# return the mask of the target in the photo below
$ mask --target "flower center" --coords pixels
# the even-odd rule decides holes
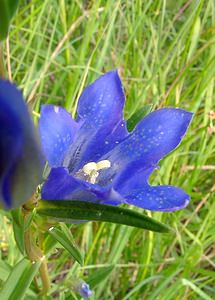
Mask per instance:
[[[93,184],[95,184],[98,176],[99,176],[99,171],[110,168],[111,166],[111,162],[108,160],[102,160],[96,163],[94,162],[90,162],[84,165],[84,167],[77,172],[76,175],[77,177]]]

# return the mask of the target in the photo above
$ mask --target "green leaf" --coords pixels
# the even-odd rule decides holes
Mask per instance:
[[[7,37],[9,29],[9,26],[12,18],[15,13],[19,3],[19,0],[0,0],[0,41],[4,40]]]
[[[103,267],[98,269],[94,272],[93,271],[92,275],[87,278],[87,281],[90,286],[92,289],[96,286],[98,285],[107,278],[108,278],[114,269],[114,265],[110,265],[112,266]]]
[[[127,225],[157,232],[169,232],[171,229],[167,226],[145,215],[132,210],[114,206],[98,204],[91,203],[87,202],[77,201],[67,201],[61,200],[53,201],[55,200],[49,201],[41,200],[38,207],[37,211],[40,215],[52,217],[61,221],[70,223],[76,220],[97,221],[107,222]]]
[[[0,299],[9,300],[19,300],[23,299],[24,296],[31,283],[39,268],[40,264],[41,263],[36,263],[32,264],[29,260],[23,259],[20,262],[15,265],[3,286],[1,291],[0,292]]]
[[[17,246],[22,254],[25,255],[24,235],[25,232],[29,227],[35,215],[36,211],[34,210],[28,214],[28,218],[26,218],[25,224],[24,221],[22,211],[22,210],[20,207],[19,209],[15,209],[11,210],[11,215],[13,220],[12,225],[13,223],[13,230],[14,236]]]
[[[56,239],[55,239],[50,235],[49,234],[47,235],[46,233],[45,238],[43,244],[43,248],[44,254],[46,254],[50,253],[53,249],[55,249],[57,243]]]
[[[63,246],[73,257],[80,265],[83,265],[83,260],[84,262],[83,256],[81,252],[78,248],[74,241],[73,237],[71,233],[64,223],[63,225],[62,223],[61,228],[62,229],[54,228],[53,227],[49,229],[49,234]]]
[[[151,110],[152,109],[152,105],[146,105],[136,111],[127,121],[127,127],[128,131],[132,131],[139,121],[143,119],[144,116],[148,114]]]
[[[9,264],[2,260],[0,260],[0,280],[3,281],[7,278],[10,273],[11,269],[11,266]]]
[[[24,224],[22,216],[21,209],[16,209],[11,211],[11,215],[13,220],[12,222],[13,228],[14,237],[16,242],[16,244],[22,254],[25,255],[24,235]]]

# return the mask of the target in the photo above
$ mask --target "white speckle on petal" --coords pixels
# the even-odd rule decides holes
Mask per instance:
[[[57,113],[59,112],[59,107],[58,106],[54,106],[54,110],[56,114]]]
[[[185,205],[186,207],[189,203],[189,199],[186,199],[185,201]]]

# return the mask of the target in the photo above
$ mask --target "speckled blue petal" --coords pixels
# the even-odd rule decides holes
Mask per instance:
[[[119,171],[118,169],[118,165],[113,163],[109,169],[101,170],[99,174],[99,176],[97,180],[99,185],[105,186],[111,182],[112,185],[114,189],[121,193],[121,191],[130,190],[134,188],[136,188],[140,186],[148,185],[148,181],[149,177],[153,171],[158,166],[153,166],[144,164],[139,161],[135,161],[127,164]]]
[[[192,113],[180,109],[168,108],[164,108],[153,112],[148,115],[140,122],[129,136],[116,147],[101,159],[109,159],[112,163],[112,165],[117,165],[119,170],[128,163],[132,161],[141,161],[141,163],[148,165],[156,165],[158,161],[178,146],[186,132],[192,118]]]
[[[15,208],[26,202],[32,195],[37,185],[41,182],[42,178],[43,161],[41,152],[36,133],[26,105],[24,101],[21,93],[14,85],[7,81],[0,80],[0,203],[6,208]]]
[[[157,166],[149,166],[142,164],[138,161],[135,161],[125,166],[125,168],[114,177],[113,184],[114,189],[118,191],[121,194],[127,194],[132,191],[141,188],[145,186],[148,186],[148,181],[150,176],[155,169],[157,169]]]
[[[105,203],[110,201],[114,205],[121,203],[121,198],[118,193],[114,192],[111,186],[103,187],[97,184],[92,184],[75,177],[69,174],[67,169],[62,167],[57,168],[53,168],[50,173],[47,179],[42,188],[42,200],[77,200],[89,202],[100,203]]]
[[[78,122],[81,123],[81,127],[78,133],[78,138],[75,140],[67,154],[64,162],[64,166],[69,168],[70,172],[79,170],[85,163],[92,161],[97,161],[105,153],[109,151],[113,148],[128,135],[125,123],[123,120],[123,110],[125,99],[121,81],[116,70],[111,72],[107,73],[99,78],[92,84],[87,87],[82,94],[79,100],[78,107]]]
[[[106,123],[111,124],[115,126],[122,117],[122,111],[124,106],[125,98],[123,89],[121,81],[116,70],[115,71],[111,71],[101,76],[91,84],[85,88],[79,100],[78,105],[78,120],[82,120],[87,121],[88,126],[95,129],[102,126]]]
[[[70,114],[67,111],[60,107],[52,105],[43,105],[41,111],[41,115],[39,123],[40,134],[42,143],[43,150],[48,162],[51,167],[56,167],[60,166],[63,160],[65,154],[72,142],[79,126],[72,118]]]
[[[190,198],[182,189],[172,186],[146,186],[140,189],[134,190],[128,195],[124,195],[126,199],[128,204],[134,205],[144,209],[155,211],[162,211],[166,212],[175,211],[184,208],[188,205]]]
[[[42,199],[45,200],[64,200],[68,198],[71,195],[79,188],[77,183],[73,178],[73,177],[69,175],[68,170],[62,167],[58,167],[60,168],[52,168],[49,175],[44,184],[42,188],[41,195]]]

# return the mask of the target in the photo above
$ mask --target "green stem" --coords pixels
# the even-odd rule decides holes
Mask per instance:
[[[47,263],[45,257],[44,257],[40,267],[40,274],[43,285],[43,289],[42,293],[46,295],[48,292],[50,288],[50,279],[49,279]]]
[[[4,63],[4,58],[3,47],[3,43],[0,42],[0,76],[1,78],[5,78],[6,76],[5,68]]]
[[[39,269],[43,287],[42,292],[43,294],[47,294],[50,288],[50,283],[46,259],[41,249],[37,246],[34,234],[32,232],[32,228],[31,226],[25,231],[24,236],[24,238],[26,253],[29,259],[33,262],[41,262],[40,269]],[[26,223],[29,214],[29,210],[27,210],[23,206],[24,219]]]

